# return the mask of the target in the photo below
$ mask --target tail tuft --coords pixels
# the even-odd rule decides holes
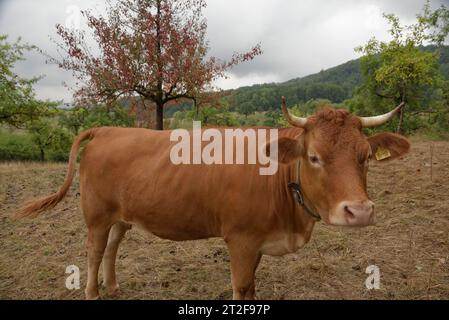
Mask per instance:
[[[81,133],[75,140],[72,146],[70,154],[67,173],[64,182],[59,191],[53,194],[48,196],[35,199],[28,202],[22,207],[16,211],[15,216],[16,219],[27,218],[32,218],[36,217],[45,211],[53,208],[64,198],[67,193],[69,189],[75,174],[76,160],[78,152],[80,148],[81,143],[85,140],[89,140],[93,138],[95,133],[97,129],[91,129]]]
[[[62,199],[66,195],[58,192],[49,196],[39,198],[31,200],[24,204],[21,208],[17,210],[14,217],[15,219],[30,218],[34,218],[38,216],[45,211],[49,210],[55,207]]]

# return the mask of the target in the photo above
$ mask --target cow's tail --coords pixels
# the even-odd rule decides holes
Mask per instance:
[[[77,136],[72,145],[69,159],[68,168],[64,182],[60,189],[54,194],[44,197],[34,199],[24,204],[21,208],[16,211],[15,216],[16,219],[20,219],[26,217],[33,218],[54,207],[65,197],[72,183],[76,169],[76,162],[81,143],[86,140],[91,140],[94,136],[94,134],[97,129],[91,129],[83,132]]]

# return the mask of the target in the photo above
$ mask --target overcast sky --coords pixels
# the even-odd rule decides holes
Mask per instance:
[[[229,79],[220,80],[217,85],[224,89],[259,83],[285,81],[292,78],[301,77],[340,64],[357,57],[354,48],[365,43],[373,36],[383,40],[388,39],[388,27],[381,13],[396,13],[404,23],[412,23],[416,15],[422,8],[426,0],[209,0],[205,14],[208,21],[208,37],[212,55],[226,60],[235,51],[243,52],[260,41],[264,54],[251,62],[240,65],[231,71]],[[55,54],[55,46],[50,37],[57,38],[55,31],[55,24],[70,21],[75,9],[91,8],[101,13],[104,9],[104,1],[98,0],[0,0],[0,34],[8,34],[11,41],[20,36],[27,43],[36,45],[51,54]],[[17,66],[17,72],[26,77],[46,75],[35,87],[38,98],[71,101],[71,93],[62,86],[63,81],[71,83],[71,75],[52,65],[46,65],[44,57],[34,54]],[[432,0],[431,4],[434,9],[442,4],[449,5],[449,0]]]

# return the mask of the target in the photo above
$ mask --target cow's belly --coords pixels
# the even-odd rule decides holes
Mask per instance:
[[[214,234],[205,229],[192,228],[187,225],[178,224],[177,226],[169,225],[170,226],[162,225],[156,225],[148,222],[148,220],[146,219],[142,221],[134,219],[133,221],[124,221],[138,228],[139,229],[163,239],[175,241],[184,241],[206,239],[218,236]]]
[[[260,250],[262,254],[273,256],[281,256],[286,254],[293,253],[304,246],[307,242],[305,238],[302,234],[296,233],[289,234],[287,233],[277,233],[267,238],[263,244]]]
[[[206,218],[203,212],[192,218],[185,215],[184,212],[169,212],[161,210],[160,212],[133,212],[130,214],[126,214],[123,220],[126,222],[136,226],[140,229],[144,230],[161,238],[174,241],[183,241],[204,239],[221,236],[216,232],[214,227],[210,223],[211,219]]]

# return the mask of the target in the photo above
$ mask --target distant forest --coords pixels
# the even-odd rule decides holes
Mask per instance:
[[[325,99],[337,104],[353,97],[354,93],[362,83],[362,76],[360,68],[360,59],[353,60],[332,68],[305,77],[293,79],[282,83],[275,83],[256,85],[248,87],[242,87],[232,91],[228,97],[229,107],[230,111],[236,111],[243,114],[249,114],[259,111],[267,111],[278,109],[281,96],[286,96],[288,107],[307,102],[313,99]],[[440,72],[449,80],[449,46],[441,47],[440,66]],[[435,51],[437,47],[429,46],[421,49],[427,51]]]

